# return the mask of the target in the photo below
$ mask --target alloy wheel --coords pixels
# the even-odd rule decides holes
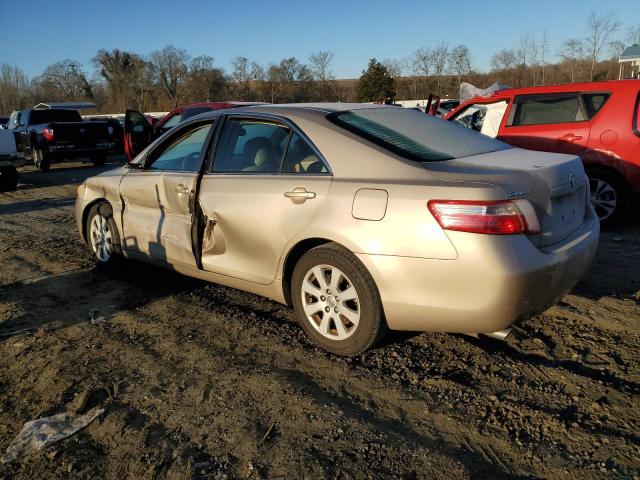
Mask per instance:
[[[353,284],[341,270],[333,266],[327,265],[319,265],[312,268],[304,275],[301,290],[303,308],[309,322],[322,336],[332,340],[343,340],[349,338],[357,329],[361,314],[359,296]]]
[[[102,215],[98,214],[92,218],[90,229],[90,239],[92,248],[97,258],[102,262],[108,262],[113,253],[112,237],[112,233],[109,227],[108,222]]]
[[[598,178],[592,178],[590,181],[590,201],[594,207],[600,221],[602,221],[610,217],[614,212],[617,206],[618,201],[615,189],[607,182]]]

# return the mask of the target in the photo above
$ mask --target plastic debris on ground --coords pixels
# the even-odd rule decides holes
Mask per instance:
[[[7,449],[5,453],[0,459],[1,463],[10,463],[24,456],[30,452],[37,451],[47,446],[69,437],[84,428],[104,412],[104,409],[96,407],[83,415],[78,415],[71,413],[64,413],[42,418],[25,423],[22,429]]]

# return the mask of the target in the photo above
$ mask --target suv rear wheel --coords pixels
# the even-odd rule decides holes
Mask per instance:
[[[44,171],[49,171],[51,162],[49,157],[41,150],[43,149],[35,148],[35,146],[32,150],[32,159],[35,165],[39,170]]]
[[[603,227],[610,227],[619,224],[627,215],[629,211],[631,203],[631,196],[629,188],[625,181],[615,173],[602,169],[590,169],[587,173],[589,178],[590,188],[590,201],[594,208],[601,222]]]
[[[316,343],[328,351],[342,355],[352,355],[362,352],[379,342],[387,332],[387,328],[379,295],[377,288],[371,276],[359,260],[351,253],[335,243],[329,243],[309,250],[296,264],[292,278],[292,301],[297,318],[307,335]]]

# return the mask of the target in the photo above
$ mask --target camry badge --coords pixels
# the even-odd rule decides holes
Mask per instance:
[[[511,199],[517,197],[522,197],[527,196],[531,194],[533,190],[531,189],[524,189],[526,190],[514,191],[510,192],[507,194],[507,198]]]
[[[575,188],[576,184],[576,179],[575,181],[576,176],[574,172],[571,172],[569,175],[569,182],[570,186],[572,189]]]

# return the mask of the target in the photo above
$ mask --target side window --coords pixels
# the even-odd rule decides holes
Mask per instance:
[[[589,119],[593,118],[606,102],[610,95],[609,93],[585,93],[582,95]]]
[[[158,133],[162,134],[171,129],[182,121],[182,115],[181,113],[177,113],[172,116],[160,127],[160,132]]]
[[[287,149],[283,164],[282,173],[287,173],[291,174],[296,173],[317,174],[328,173],[328,169],[322,160],[318,156],[308,143],[298,133],[293,133]]]
[[[484,120],[487,110],[486,106],[481,104],[475,104],[467,107],[453,117],[453,121],[454,121],[468,128],[470,128],[479,132],[481,131]]]
[[[286,126],[268,121],[230,118],[225,123],[218,144],[212,172],[225,173],[251,172],[258,173],[279,173],[281,161],[287,142],[291,130]]]
[[[517,98],[513,116],[509,125],[516,126],[561,123],[567,123],[587,120],[581,107],[578,93],[574,94],[560,94],[521,96]]]
[[[507,100],[485,104],[479,104],[471,105],[456,115],[453,120],[462,125],[480,132],[492,138],[496,138],[499,132],[500,126],[508,104]]]
[[[202,149],[204,148],[207,136],[211,128],[211,124],[207,124],[198,126],[175,139],[168,141],[168,146],[163,149],[162,146],[160,152],[152,161],[151,165],[147,167],[148,170],[177,171],[197,172],[200,168],[200,160]]]
[[[20,114],[20,112],[16,111],[14,111],[10,116],[7,126],[8,129],[15,129],[17,126]]]

